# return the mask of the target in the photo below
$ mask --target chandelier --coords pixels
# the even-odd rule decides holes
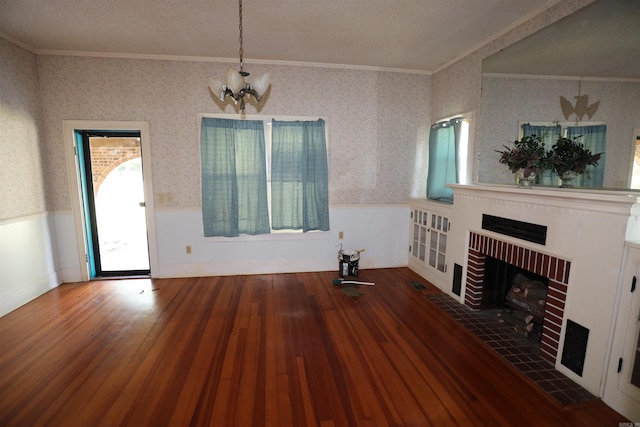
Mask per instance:
[[[240,67],[239,72],[230,67],[226,70],[226,84],[219,80],[212,77],[209,78],[209,89],[223,102],[227,96],[231,97],[236,105],[240,104],[240,110],[245,111],[245,99],[249,100],[252,96],[259,103],[270,85],[270,77],[269,73],[255,79],[251,82],[244,80],[251,74],[243,70],[243,41],[242,8],[242,0],[239,0],[239,59]]]
[[[589,120],[591,119],[598,109],[600,101],[589,104],[589,99],[588,95],[581,95],[581,87],[582,79],[579,80],[578,95],[573,97],[577,101],[573,104],[563,96],[560,96],[560,103],[562,111],[566,120],[573,114],[576,116],[575,123],[577,126],[586,114]]]

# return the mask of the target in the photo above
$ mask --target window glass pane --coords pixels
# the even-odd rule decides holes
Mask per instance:
[[[442,254],[446,253],[447,237],[447,235],[445,234],[440,234],[439,239],[439,249],[438,247],[439,252],[444,253]]]
[[[640,189],[640,135],[637,135],[635,143],[634,160],[632,172],[631,186],[629,187],[632,189]]]
[[[430,249],[436,250],[437,248],[438,237],[438,233],[434,231],[433,230],[430,234]]]

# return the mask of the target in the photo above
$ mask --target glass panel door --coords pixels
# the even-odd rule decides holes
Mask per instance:
[[[82,131],[82,141],[84,180],[84,188],[87,228],[91,247],[89,258],[92,274],[97,277],[149,274],[149,257],[144,195],[140,132],[96,131]]]

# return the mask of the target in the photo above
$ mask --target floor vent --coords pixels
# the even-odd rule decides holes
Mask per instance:
[[[561,363],[572,371],[581,376],[582,376],[586,353],[589,331],[590,330],[570,320],[567,320],[567,324]]]

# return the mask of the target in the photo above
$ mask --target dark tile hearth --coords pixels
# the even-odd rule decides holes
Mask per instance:
[[[521,336],[514,332],[511,326],[499,323],[493,311],[489,312],[475,311],[455,300],[447,294],[430,294],[426,296],[440,308],[460,323],[518,370],[541,388],[562,405],[573,404],[594,400],[598,398],[556,370],[553,365],[538,355],[539,346],[528,338]]]

